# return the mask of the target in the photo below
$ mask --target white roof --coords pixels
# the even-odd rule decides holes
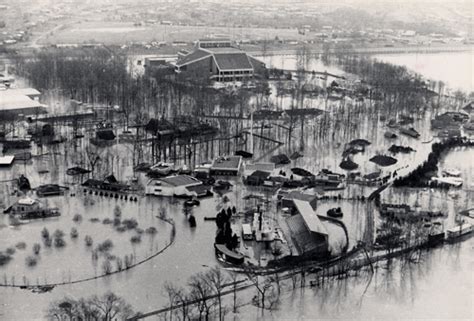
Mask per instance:
[[[14,95],[33,96],[38,96],[42,94],[36,89],[32,88],[11,88],[4,91],[0,92],[0,97],[3,93],[3,95]]]
[[[30,206],[36,203],[37,202],[33,199],[29,197],[27,197],[25,198],[21,199],[16,202],[20,205],[28,205]]]
[[[243,234],[251,234],[252,232],[251,225],[247,223],[246,224],[242,224],[242,228]]]
[[[47,107],[35,100],[29,98],[28,95],[40,95],[39,91],[31,88],[23,88],[19,89],[14,89],[0,90],[0,111],[5,110],[12,110],[19,109],[32,108]]]
[[[320,234],[329,235],[325,227],[317,215],[314,211],[309,202],[296,199],[292,199],[298,211],[303,218],[307,227],[311,232],[315,232]]]
[[[0,157],[0,165],[8,165],[12,164],[13,160],[14,160],[15,156],[11,155],[6,155],[8,156],[4,156]]]

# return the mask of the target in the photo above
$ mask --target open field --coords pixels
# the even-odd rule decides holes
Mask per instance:
[[[40,44],[62,44],[99,42],[107,45],[120,44],[125,44],[133,42],[150,42],[154,41],[158,42],[162,41],[169,42],[178,41],[191,42],[210,35],[219,35],[229,37],[232,39],[248,39],[252,40],[275,39],[275,37],[282,39],[287,39],[302,40],[308,38],[303,35],[299,35],[296,29],[249,28],[212,27],[200,26],[187,26],[161,25],[157,24],[151,25],[134,26],[132,22],[85,22],[81,23],[70,24],[66,27],[53,31],[41,39]]]

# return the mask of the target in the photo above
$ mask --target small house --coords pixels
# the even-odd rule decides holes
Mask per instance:
[[[225,176],[237,176],[240,174],[242,166],[242,156],[221,156],[216,158],[213,163],[210,169],[210,175]]]

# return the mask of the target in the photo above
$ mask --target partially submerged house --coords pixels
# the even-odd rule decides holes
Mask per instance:
[[[124,184],[118,182],[114,175],[110,175],[108,176],[102,180],[94,179],[89,179],[85,181],[81,186],[86,187],[94,190],[112,192],[120,192],[124,193],[130,191],[130,185]]]
[[[40,92],[35,89],[29,88],[19,88],[17,89],[10,89],[0,90],[0,118],[8,118],[17,117],[21,115],[36,115],[40,114],[47,113],[47,106],[39,102]]]
[[[225,176],[237,176],[240,174],[242,166],[242,156],[221,156],[216,158],[213,163],[210,169],[210,175]]]

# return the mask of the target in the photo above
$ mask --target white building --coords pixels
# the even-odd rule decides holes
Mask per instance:
[[[177,175],[157,179],[153,179],[149,181],[146,187],[146,195],[165,196],[181,196],[198,197],[207,195],[209,189],[203,185],[201,181],[191,176],[185,175]]]

